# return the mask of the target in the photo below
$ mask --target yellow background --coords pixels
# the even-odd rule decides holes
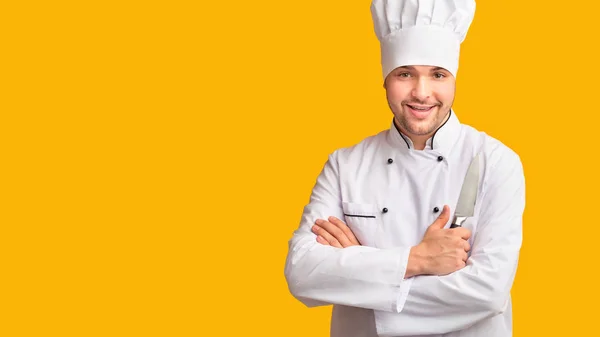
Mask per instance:
[[[302,1],[79,1],[65,2],[5,1],[0,7],[0,194],[0,336],[328,336],[330,307],[307,309],[288,294],[283,272],[287,241],[296,227],[315,180],[329,153],[388,127],[391,119],[381,84],[378,43],[373,31],[368,1],[310,0]],[[479,1],[475,18],[462,49],[455,109],[460,120],[497,137],[520,154],[526,171],[527,196],[522,257],[513,291],[515,337],[593,335],[597,329],[597,241],[598,137],[597,6],[595,2],[497,1]]]

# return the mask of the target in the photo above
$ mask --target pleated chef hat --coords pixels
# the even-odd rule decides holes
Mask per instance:
[[[460,44],[464,41],[473,19],[476,5],[474,0],[372,0],[371,11],[376,35],[380,43],[381,49],[381,61],[384,80],[391,71],[400,66],[419,65],[439,66],[447,70],[456,77],[459,61]]]

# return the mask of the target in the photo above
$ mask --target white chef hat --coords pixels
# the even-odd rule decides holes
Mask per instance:
[[[423,65],[438,66],[447,70],[455,76],[458,69],[460,45],[464,40],[474,17],[475,7],[475,0],[372,0],[371,10],[376,36],[380,42],[381,50],[381,61],[384,80],[391,71],[400,66],[415,65]]]

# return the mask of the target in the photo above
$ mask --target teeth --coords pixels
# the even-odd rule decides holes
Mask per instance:
[[[420,108],[418,107],[408,105],[412,108],[416,110],[418,110],[425,111],[430,109],[431,107]]]

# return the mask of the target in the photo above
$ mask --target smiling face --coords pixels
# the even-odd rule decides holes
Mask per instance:
[[[415,144],[420,143],[424,146],[426,140],[431,137],[444,120],[452,106],[455,94],[455,79],[453,75],[443,68],[430,66],[403,66],[395,69],[386,77],[385,86],[388,103],[395,117],[395,123]]]

